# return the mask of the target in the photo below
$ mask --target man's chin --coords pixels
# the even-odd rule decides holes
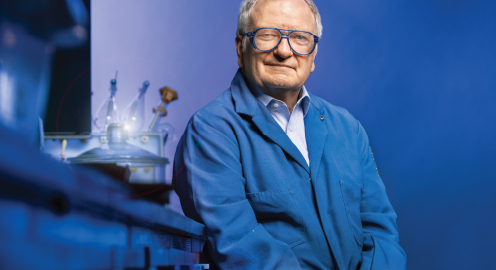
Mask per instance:
[[[292,82],[292,80],[285,80],[287,81],[281,80],[276,80],[272,81],[265,81],[264,84],[265,87],[275,89],[285,89],[290,90],[298,88],[298,85]]]
[[[297,80],[294,76],[294,74],[288,75],[290,74],[274,74],[276,75],[271,75],[264,78],[264,85],[272,87],[285,87],[289,88],[294,87],[295,83]]]

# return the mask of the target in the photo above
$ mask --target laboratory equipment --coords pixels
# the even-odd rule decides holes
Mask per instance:
[[[120,121],[119,117],[119,113],[115,99],[116,94],[117,90],[117,71],[115,77],[115,78],[110,81],[111,87],[110,85],[109,93],[108,97],[103,100],[101,104],[98,108],[95,116],[93,120],[93,125],[94,129],[93,132],[101,132],[106,130],[109,124],[113,123],[117,123]]]
[[[142,200],[130,191],[129,187],[97,171],[57,162],[39,152],[39,148],[34,145],[40,115],[43,116],[50,75],[53,47],[63,43],[66,47],[75,40],[65,43],[66,33],[54,38],[57,31],[72,27],[81,30],[87,9],[80,0],[60,1],[52,0],[0,1],[0,35],[3,41],[0,50],[0,215],[5,222],[0,222],[0,269],[60,270],[133,269],[189,269],[202,270],[206,267],[197,263],[206,239],[204,226],[160,205]],[[59,143],[64,151],[58,151],[54,158],[69,156],[71,143],[67,140]],[[86,140],[86,136],[80,136],[81,141]]]
[[[127,143],[129,136],[124,123],[113,123],[108,126],[107,139],[108,143],[96,148],[87,151],[76,157],[68,158],[67,161],[72,164],[92,164],[97,163],[104,164],[106,163],[115,164],[122,167],[128,167],[131,172],[129,179],[129,183],[149,184],[165,184],[165,165],[169,163],[168,159],[151,153],[139,147]]]
[[[65,150],[67,146],[67,141],[68,140],[64,139],[62,141],[62,148],[60,156],[61,154],[61,161],[63,162],[65,159]]]
[[[94,133],[89,136],[81,135],[46,135],[44,139],[44,153],[48,156],[50,156],[57,160],[64,146],[64,140],[67,141],[64,158],[69,158],[76,157],[87,151],[104,146],[108,143],[108,137],[106,133]],[[172,188],[170,185],[154,184],[129,183],[131,171],[129,168],[127,177],[124,176],[124,172],[113,168],[114,163],[92,163],[89,160],[89,163],[84,163],[77,166],[92,167],[104,172],[114,178],[125,182],[132,190],[134,195],[138,195],[143,199],[151,201],[163,205],[169,205],[169,198]],[[165,139],[162,133],[158,132],[136,132],[128,135],[127,143],[140,148],[150,153],[160,157],[164,157],[164,147]],[[177,204],[171,207],[178,209]],[[165,174],[168,168],[166,164]],[[142,171],[140,173],[147,173]],[[76,165],[70,165],[73,167]]]
[[[199,265],[199,255],[206,240],[205,226],[160,205],[142,200],[131,192],[128,187],[99,172],[57,162],[48,159],[35,148],[26,148],[25,141],[12,133],[0,132],[0,165],[0,216],[9,222],[0,222],[0,253],[1,269],[59,270],[140,269],[205,269],[205,265]]]
[[[156,133],[157,132],[158,132],[162,134],[164,142],[170,141],[171,139],[174,141],[176,137],[175,129],[170,123],[164,122],[162,122],[155,126]]]
[[[59,157],[62,149],[64,139],[67,140],[67,145],[65,151],[65,157],[67,158],[76,157],[85,152],[90,150],[107,144],[107,133],[93,133],[88,136],[86,135],[54,135],[52,134],[44,136],[44,153],[53,157]],[[160,157],[164,157],[164,142],[162,133],[156,132],[138,132],[136,133],[129,134],[127,143],[138,147]]]
[[[163,117],[167,115],[167,113],[166,109],[169,103],[173,101],[178,99],[178,96],[176,91],[169,87],[164,87],[158,90],[161,96],[161,100],[156,108],[153,109],[154,114],[149,124],[148,131],[151,132],[156,130],[157,124],[159,120],[159,117]]]
[[[145,81],[142,86],[139,90],[139,92],[136,96],[124,110],[124,116],[128,117],[122,120],[126,124],[126,128],[128,132],[136,132],[140,131],[143,126],[144,122],[144,108],[145,94],[147,89],[149,85],[149,81]]]

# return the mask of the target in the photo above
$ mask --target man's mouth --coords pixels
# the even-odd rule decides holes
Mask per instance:
[[[269,66],[279,68],[289,68],[293,69],[293,67],[287,65],[273,64],[266,64]]]

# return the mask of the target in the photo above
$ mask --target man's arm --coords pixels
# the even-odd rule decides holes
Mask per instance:
[[[245,180],[243,176],[239,148],[237,142],[208,125],[194,115],[177,147],[174,165],[174,184],[185,215],[206,225],[208,239],[213,247],[212,257],[221,269],[301,269],[295,255],[286,243],[274,239],[256,219],[254,212],[245,195]]]
[[[368,138],[362,126],[358,123],[359,127],[358,134],[358,141],[361,152],[362,179],[363,189],[361,207],[361,217],[363,232],[364,232],[362,257],[363,261],[360,269],[388,269],[393,270],[406,269],[406,254],[400,246],[398,232],[396,222],[396,214],[388,199],[384,185],[378,173],[374,159],[369,144]]]

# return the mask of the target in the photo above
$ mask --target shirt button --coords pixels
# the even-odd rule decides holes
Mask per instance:
[[[276,108],[280,106],[279,105],[278,103],[274,103],[274,105],[272,105]]]
[[[289,129],[290,132],[294,131],[293,130],[292,126],[290,126]]]

